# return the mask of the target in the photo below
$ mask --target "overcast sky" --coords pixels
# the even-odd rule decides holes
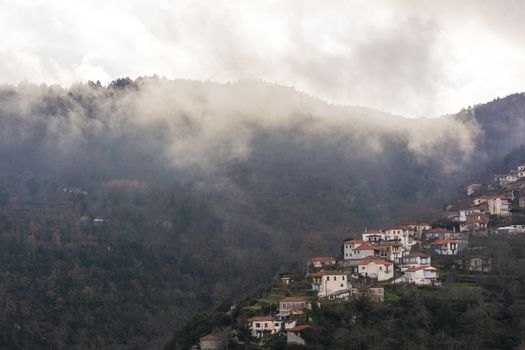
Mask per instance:
[[[525,90],[525,1],[491,1],[477,0],[455,1],[396,0],[354,1],[327,1],[290,0],[266,1],[86,0],[82,1],[60,0],[31,1],[25,0],[0,0],[0,81],[8,83],[31,82],[59,83],[67,86],[77,81],[98,80],[104,83],[119,77],[157,74],[170,78],[228,81],[245,78],[256,78],[292,86],[330,102],[365,106],[407,116],[433,116],[456,112],[462,107]]]

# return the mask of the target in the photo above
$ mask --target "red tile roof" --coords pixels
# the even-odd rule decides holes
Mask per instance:
[[[349,244],[362,244],[366,243],[366,242],[362,240],[352,239],[348,239],[350,240],[345,240],[344,243]]]
[[[439,239],[432,242],[431,245],[441,245],[451,243],[458,243],[458,241],[457,240],[449,239]]]
[[[368,230],[362,233],[367,234],[379,234],[384,232],[381,230]]]
[[[375,246],[367,244],[363,244],[355,248],[353,249],[355,250],[386,250],[386,248],[384,247]]]
[[[210,334],[199,338],[200,341],[222,341],[222,338],[219,337],[212,334]]]
[[[289,332],[299,332],[304,331],[302,330],[309,328],[313,328],[309,325],[298,325],[300,326],[296,326],[287,330]]]
[[[414,252],[412,253],[411,253],[405,256],[405,258],[418,257],[429,257],[429,255],[424,253],[418,252]]]
[[[336,259],[332,257],[322,256],[315,256],[310,258],[310,261],[314,262],[329,261],[336,261]]]
[[[405,270],[408,272],[415,272],[421,270],[434,270],[432,271],[438,270],[434,267],[430,266],[419,266],[417,267],[412,268]]]
[[[305,302],[307,301],[303,298],[295,297],[286,297],[282,299],[281,302]]]
[[[359,263],[359,265],[367,265],[373,262],[378,265],[393,265],[393,263],[382,259],[370,259],[366,258],[362,260]]]
[[[248,322],[261,321],[273,321],[274,319],[274,317],[269,315],[267,316],[256,316],[248,319]]]

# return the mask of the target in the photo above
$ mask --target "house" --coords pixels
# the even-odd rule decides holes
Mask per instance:
[[[335,265],[337,261],[336,259],[332,257],[322,256],[314,256],[309,259],[309,265],[310,265],[316,268],[323,268],[331,265]]]
[[[302,345],[306,345],[306,341],[303,337],[304,332],[308,330],[308,329],[312,329],[312,327],[308,325],[301,325],[293,327],[287,330],[287,343],[290,344]]]
[[[405,248],[410,249],[410,246],[414,244],[414,239],[416,235],[416,230],[412,229],[407,225],[397,225],[385,230],[385,234],[386,240],[396,240],[400,242]]]
[[[357,258],[354,258],[353,250],[357,247],[361,245],[366,244],[367,242],[363,240],[349,239],[344,241],[343,246],[344,260],[355,259]]]
[[[436,227],[438,228],[433,228],[429,230],[425,233],[425,238],[428,240],[443,239],[452,238],[454,234],[454,232],[445,228],[444,228]]]
[[[499,227],[497,230],[498,233],[511,234],[516,234],[525,233],[525,225],[508,225],[510,226]]]
[[[312,280],[312,290],[317,291],[318,297],[323,298],[332,298],[336,297],[339,292],[345,291],[349,290],[348,276],[344,273],[339,271],[321,271],[316,273],[311,274]]]
[[[474,183],[470,183],[467,187],[467,189],[466,191],[468,196],[469,196],[475,193],[481,189],[482,185],[480,182],[472,182]]]
[[[371,299],[372,301],[377,302],[379,303],[384,302],[384,287],[376,285],[365,285],[356,288],[352,288],[351,293],[353,298],[359,297],[365,295]]]
[[[258,316],[250,318],[247,320],[250,331],[252,337],[258,338],[262,338],[274,334],[279,333],[282,329],[284,322],[270,315],[266,316]]]
[[[467,271],[474,272],[490,272],[491,270],[491,259],[486,257],[480,256],[471,256],[466,259],[466,267]]]
[[[407,251],[403,245],[398,241],[384,241],[379,243],[379,246],[385,248],[387,254],[379,255],[387,260],[392,261],[396,263],[399,263],[404,255],[405,255]]]
[[[303,298],[295,297],[285,297],[284,299],[280,300],[279,305],[279,315],[286,316],[292,314],[302,314],[304,309],[311,309],[311,303]]]
[[[387,250],[385,247],[376,245],[367,244],[363,244],[358,246],[351,251],[351,258],[354,259],[358,259],[360,260],[372,255],[373,256],[381,257],[382,258],[386,258],[387,256]]]
[[[394,283],[408,283],[418,285],[438,285],[438,273],[436,268],[431,266],[419,266],[417,267],[413,267],[406,270],[403,276],[395,280]]]
[[[391,262],[371,256],[362,260],[358,265],[358,271],[359,275],[369,278],[376,279],[379,281],[385,281],[390,279],[394,277],[394,264]]]
[[[491,215],[506,216],[510,216],[509,205],[509,201],[508,197],[500,195],[494,196],[481,196],[474,199],[474,205],[478,205],[486,202],[489,211]]]
[[[516,182],[518,179],[519,178],[515,175],[511,173],[510,174],[506,174],[496,175],[495,177],[495,181],[501,186]]]
[[[403,257],[402,262],[403,268],[407,269],[410,268],[422,266],[430,266],[431,264],[431,257],[427,254],[419,252],[413,252]]]
[[[517,165],[519,166],[515,169],[519,172],[522,171],[525,171],[525,164],[520,164],[522,165]]]
[[[385,234],[382,230],[366,230],[366,228],[364,233],[363,231],[362,237],[363,241],[374,243],[378,243],[385,240],[386,239]]]
[[[430,244],[430,245],[433,252],[439,255],[457,255],[460,251],[459,242],[458,240],[450,239],[438,239],[434,241]]]
[[[224,340],[220,337],[216,336],[212,334],[210,334],[199,338],[199,344],[200,350],[222,350],[224,347]]]
[[[488,226],[489,220],[489,218],[485,215],[479,215],[481,216],[477,216],[469,217],[466,222],[461,222],[459,225],[459,231],[462,232],[471,232],[486,231]]]

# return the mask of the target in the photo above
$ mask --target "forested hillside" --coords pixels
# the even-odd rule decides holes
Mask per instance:
[[[278,270],[299,269],[307,255],[333,252],[341,239],[368,226],[378,226],[415,218],[427,219],[470,180],[491,174],[491,169],[502,165],[525,140],[523,95],[514,95],[449,117],[411,120],[362,108],[330,105],[292,89],[255,81],[222,84],[142,78],[136,80],[120,79],[106,87],[96,83],[80,84],[67,89],[54,86],[5,86],[0,89],[0,337],[0,348],[137,349],[160,347],[195,311],[206,310],[225,298],[239,298],[269,281]]]

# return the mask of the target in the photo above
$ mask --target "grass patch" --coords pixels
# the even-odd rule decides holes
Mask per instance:
[[[385,301],[396,302],[400,300],[400,297],[398,295],[391,291],[387,290],[384,291],[385,295]]]

